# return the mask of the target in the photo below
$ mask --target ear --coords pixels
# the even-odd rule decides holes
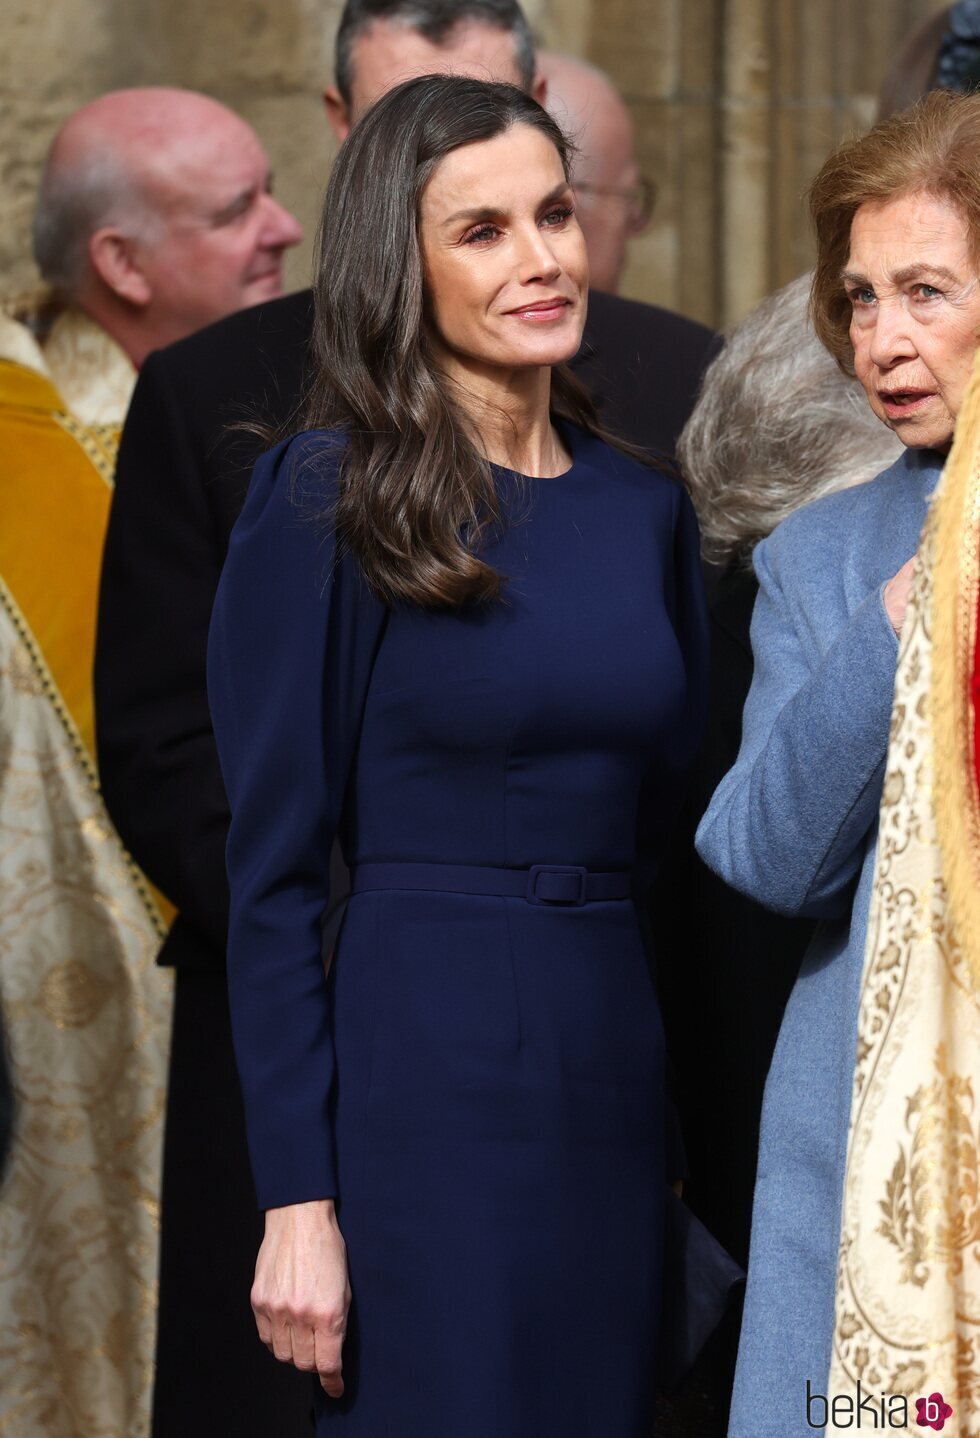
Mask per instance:
[[[541,106],[545,108],[548,85],[546,77],[541,72],[536,72],[531,88],[531,96]]]
[[[353,126],[348,107],[336,86],[330,86],[323,92],[323,98],[329,124],[339,142],[343,143]]]
[[[152,287],[140,264],[138,243],[131,237],[112,227],[105,227],[94,232],[88,243],[89,260],[95,274],[117,297],[139,308],[146,308],[153,296]]]

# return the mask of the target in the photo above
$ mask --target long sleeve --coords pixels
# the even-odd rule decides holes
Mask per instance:
[[[789,594],[805,564],[820,564],[819,556],[805,553],[799,531],[787,541],[784,527],[756,548],[755,565],[760,587],[751,627],[755,670],[744,713],[742,740],[737,760],[716,791],[696,834],[697,849],[708,866],[734,888],[780,913],[825,917],[847,912],[849,887],[860,869],[865,839],[877,815],[889,727],[897,649],[878,585],[852,611],[829,644],[820,650],[806,631],[800,606],[791,604]],[[833,575],[829,557],[824,572]]]
[[[227,863],[231,895],[227,968],[233,1033],[244,1098],[250,1151],[260,1207],[269,1208],[337,1194],[330,1115],[333,1055],[322,954],[322,920],[327,901],[330,849],[337,831],[372,664],[383,626],[384,609],[371,597],[351,562],[336,559],[331,539],[293,501],[295,477],[312,478],[326,503],[334,460],[314,436],[272,450],[257,464],[243,512],[235,529],[216,598],[208,650],[208,690],[216,740],[231,810]]]
[[[663,982],[661,973],[679,962],[679,955],[668,946],[664,952],[657,941],[652,894],[657,870],[674,829],[673,807],[682,803],[705,722],[709,659],[706,609],[699,554],[698,526],[693,507],[685,491],[677,487],[672,550],[665,597],[681,655],[685,677],[684,709],[677,733],[684,738],[677,746],[674,785],[664,785],[662,773],[658,778],[658,802],[651,802],[645,789],[640,798],[637,852],[637,913],[658,986]],[[672,1182],[688,1176],[688,1164],[681,1120],[675,1096],[677,1085],[672,1064],[668,1062],[665,1119],[665,1156],[667,1181]]]
[[[705,723],[709,666],[709,648],[706,605],[699,553],[699,534],[695,513],[687,493],[678,483],[675,494],[671,550],[665,566],[664,599],[679,650],[684,677],[683,708],[677,724],[677,739],[665,749],[658,748],[655,774],[649,776],[639,798],[637,836],[637,870],[639,910],[645,921],[649,902],[649,890],[663,857],[674,820],[686,794]],[[649,794],[651,786],[657,797],[651,801]],[[672,770],[668,780],[665,765]]]
[[[207,708],[205,665],[208,623],[224,552],[209,505],[201,458],[191,441],[168,382],[164,356],[150,356],[142,370],[123,435],[103,562],[94,680],[100,777],[106,805],[123,840],[145,872],[178,908],[185,958],[190,930],[199,938],[192,950],[203,964],[221,962],[225,944],[228,900],[224,856],[228,811]]]
[[[687,705],[684,723],[689,749],[684,758],[685,776],[693,763],[703,732],[706,718],[709,671],[710,666],[707,610],[700,556],[700,538],[694,508],[687,493],[679,487],[675,529],[672,616],[683,658],[687,682]]]

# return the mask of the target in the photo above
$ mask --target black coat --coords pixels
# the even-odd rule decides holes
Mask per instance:
[[[689,1166],[685,1195],[703,1220],[744,1267],[746,1263],[763,1090],[785,1005],[816,923],[811,920],[780,917],[727,886],[699,858],[693,846],[694,831],[720,781],[735,763],[741,742],[742,714],[754,671],[749,626],[758,585],[752,570],[730,569],[719,578],[709,605],[711,668],[707,727],[671,860],[661,874],[656,939],[658,949],[674,957],[662,967],[660,988],[668,1033],[679,1040],[670,1047]]]
[[[246,493],[251,466],[267,442],[228,426],[258,416],[276,427],[298,413],[312,320],[312,298],[308,291],[233,316],[146,359],[122,437],[103,565],[95,671],[98,754],[105,802],[125,843],[143,870],[180,910],[161,962],[196,967],[222,966],[228,901],[224,862],[227,810],[205,695],[205,653],[211,607],[231,530]],[[718,339],[705,327],[661,309],[594,292],[578,372],[600,404],[604,420],[618,434],[654,452],[671,455]]]
[[[710,573],[709,627],[711,666],[706,730],[682,815],[653,892],[651,911],[654,947],[667,960],[659,966],[658,985],[673,1074],[673,1089],[687,1154],[686,1202],[743,1267],[747,1265],[763,1091],[783,1012],[816,922],[776,915],[730,888],[702,863],[694,848],[694,833],[718,784],[736,760],[741,741],[742,715],[753,674],[750,622],[758,585],[751,569],[733,568]],[[720,1438],[726,1433],[740,1317],[737,1307],[712,1341],[681,1394],[668,1405],[657,1431]]]

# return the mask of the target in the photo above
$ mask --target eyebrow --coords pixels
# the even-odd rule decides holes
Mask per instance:
[[[448,226],[463,220],[472,223],[498,220],[504,217],[505,212],[498,208],[490,207],[476,207],[457,211],[441,222],[442,227]],[[571,183],[567,181],[563,181],[552,189],[540,202],[539,208],[551,203],[572,188]]]
[[[272,194],[273,174],[270,170],[263,180],[242,189],[228,202],[219,210],[214,213],[212,217],[214,223],[221,223],[233,215],[244,202],[250,202],[252,198],[260,193]]]
[[[903,285],[927,275],[943,279],[954,284],[961,284],[963,279],[945,266],[922,263],[916,263],[895,271],[891,278],[895,284]],[[867,277],[860,272],[842,271],[841,279],[844,283],[861,284],[868,284]]]

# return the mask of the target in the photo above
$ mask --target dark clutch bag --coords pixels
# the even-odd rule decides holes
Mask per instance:
[[[675,1392],[692,1368],[711,1335],[721,1323],[745,1278],[745,1273],[697,1217],[672,1190],[668,1189],[665,1216],[662,1319],[658,1355],[658,1380],[661,1391],[668,1396]]]

